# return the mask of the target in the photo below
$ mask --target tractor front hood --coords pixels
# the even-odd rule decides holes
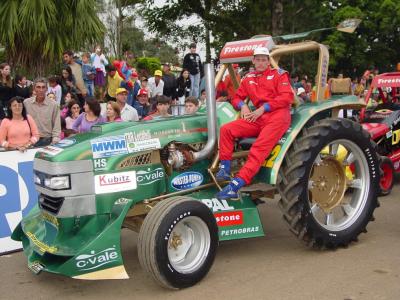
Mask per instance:
[[[56,218],[50,214],[41,210],[36,206],[23,220],[14,231],[11,237],[15,240],[22,241],[24,252],[28,259],[28,266],[35,274],[43,270],[50,272],[64,275],[79,279],[122,279],[129,278],[125,270],[121,253],[120,242],[121,227],[127,213],[132,204],[132,200],[126,199],[118,199],[114,204],[111,214],[107,214],[82,217],[66,218]]]

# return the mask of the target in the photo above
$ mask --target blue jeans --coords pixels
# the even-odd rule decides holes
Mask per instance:
[[[94,96],[94,82],[92,81],[84,81],[86,89],[87,89],[87,95],[90,96]]]
[[[195,75],[190,74],[191,86],[190,96],[195,96],[193,97],[199,98],[199,93],[200,77],[200,73],[198,73]]]

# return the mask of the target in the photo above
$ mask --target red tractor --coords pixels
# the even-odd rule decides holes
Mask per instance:
[[[360,121],[364,129],[370,133],[371,137],[378,145],[378,153],[382,156],[381,167],[382,173],[380,182],[381,196],[390,194],[394,181],[395,173],[400,173],[400,72],[395,73],[386,73],[378,75],[374,77],[366,95],[365,100],[367,107],[362,109],[360,113]]]

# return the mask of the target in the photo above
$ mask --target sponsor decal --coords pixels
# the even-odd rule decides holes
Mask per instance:
[[[57,247],[53,246],[50,246],[39,240],[36,236],[36,235],[30,232],[27,232],[26,234],[32,242],[32,243],[36,245],[41,253],[43,253],[47,252],[53,254],[57,252]]]
[[[106,168],[107,166],[107,159],[103,158],[101,159],[94,159],[93,161],[93,165],[95,170],[102,170]]]
[[[397,160],[394,164],[394,168],[395,170],[399,169],[400,165],[400,162],[398,161]]]
[[[258,226],[254,226],[252,227],[248,227],[236,229],[221,230],[221,236],[229,236],[241,234],[252,233],[260,231],[260,227]]]
[[[234,209],[234,207],[229,205],[227,201],[228,200],[218,200],[217,198],[214,198],[210,199],[202,199],[201,201],[210,208],[213,212],[224,211],[229,211]]]
[[[260,43],[252,44],[245,44],[234,46],[225,46],[223,50],[223,54],[246,52],[250,52],[249,51],[253,52],[254,50],[255,49],[261,47],[265,47],[265,42],[258,42]]]
[[[133,132],[127,133],[126,132],[125,137],[128,143],[130,142],[147,140],[152,138],[150,131],[151,130],[144,130],[137,132]]]
[[[189,172],[185,172],[181,174],[180,174],[172,179],[171,184],[172,187],[177,190],[183,190],[193,188],[201,185],[203,181],[203,176],[202,174],[198,172],[191,171]]]
[[[164,178],[164,170],[161,168],[157,168],[153,170],[152,171],[149,167],[146,171],[142,170],[138,171],[136,175],[137,181],[138,186],[143,186],[151,184],[155,182],[159,181]]]
[[[127,147],[128,145],[128,152],[131,153],[143,151],[156,149],[160,149],[161,147],[160,140],[157,138],[152,138],[154,139],[150,139],[141,141],[136,141],[128,142]]]
[[[144,131],[136,132],[132,132],[125,134],[125,138],[127,145],[128,152],[130,153],[148,150],[157,149],[161,148],[160,140],[157,138],[152,138],[149,130],[142,130]]]
[[[221,227],[228,226],[232,226],[239,225],[243,224],[243,211],[232,211],[234,212],[229,212],[217,213],[213,215],[215,216],[217,223],[217,225]]]
[[[40,153],[44,153],[51,156],[55,156],[65,150],[63,149],[58,147],[52,146],[47,146],[37,151]]]
[[[386,138],[388,138],[392,137],[392,130],[386,133]]]
[[[136,171],[126,171],[128,172],[123,172],[108,174],[95,175],[95,190],[96,194],[100,194],[132,190],[137,188],[136,177]]]
[[[114,205],[124,205],[128,203],[129,201],[129,199],[124,198],[120,198],[114,202]]]
[[[55,217],[51,215],[46,212],[43,212],[42,210],[42,216],[44,220],[53,225],[57,228],[59,227],[58,219]]]
[[[60,140],[59,142],[55,144],[55,146],[63,148],[66,147],[70,146],[74,144],[75,144],[76,140],[74,139],[67,138],[67,139]]]
[[[379,78],[377,83],[380,84],[396,83],[400,83],[400,78],[393,78],[383,79]]]
[[[107,157],[124,154],[128,153],[125,137],[123,135],[115,136],[91,140],[91,144],[93,156],[94,159]]]
[[[267,75],[267,80],[272,80],[274,77],[274,75],[269,75],[268,77]],[[278,70],[278,72],[279,72],[279,71]]]
[[[76,266],[79,271],[86,271],[93,270],[105,265],[118,261],[119,256],[117,251],[115,245],[114,246],[98,252],[90,251],[90,254],[81,254],[75,258],[76,262]]]

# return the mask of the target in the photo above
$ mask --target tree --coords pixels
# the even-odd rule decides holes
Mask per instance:
[[[105,31],[104,26],[96,15],[96,0],[4,0],[0,2],[0,43],[6,46],[7,60],[15,66],[20,66],[29,70],[35,75],[44,74],[45,70],[59,60],[64,50],[69,48],[74,49],[79,49],[89,43],[93,43],[101,39]]]
[[[147,57],[151,56],[158,57],[161,62],[168,62],[174,64],[178,64],[178,57],[175,49],[163,40],[157,37],[147,37],[145,33],[134,25],[134,17],[126,17],[124,21],[123,28],[121,35],[122,52],[132,52],[135,58],[140,56]]]
[[[241,1],[215,0],[206,0],[202,1],[194,0],[181,0],[173,1],[169,0],[161,7],[155,6],[153,0],[145,3],[144,18],[148,27],[151,32],[157,32],[159,35],[167,37],[178,43],[182,43],[186,37],[194,41],[204,40],[206,44],[206,61],[211,61],[210,42],[211,26],[217,22],[219,13],[224,9],[228,9]],[[188,25],[184,25],[179,22],[189,18],[197,20]]]

